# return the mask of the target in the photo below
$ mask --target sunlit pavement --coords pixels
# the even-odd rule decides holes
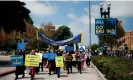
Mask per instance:
[[[82,74],[79,74],[76,68],[73,68],[73,73],[67,74],[67,72],[62,69],[61,70],[61,77],[59,78],[58,79],[56,74],[48,75],[48,69],[45,68],[44,72],[41,72],[35,76],[34,80],[100,80],[100,79],[97,73],[93,67],[89,68],[85,67],[83,71],[82,70]],[[5,75],[7,76],[0,77],[0,80],[14,80],[15,76],[14,72],[13,74]],[[30,75],[26,72],[25,78],[20,78],[23,76],[21,75],[20,75],[18,80],[30,80]]]

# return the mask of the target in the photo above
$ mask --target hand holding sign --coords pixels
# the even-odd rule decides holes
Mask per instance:
[[[56,63],[56,67],[63,67],[64,66],[63,57],[61,56],[57,56],[55,59]]]

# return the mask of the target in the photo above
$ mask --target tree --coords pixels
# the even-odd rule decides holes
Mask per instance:
[[[71,32],[69,27],[67,26],[63,26],[65,25],[61,26],[58,28],[53,36],[53,39],[56,41],[69,39],[69,38],[73,37],[73,36],[72,32]]]
[[[99,48],[98,44],[92,44],[91,47],[92,52],[93,51],[97,50],[98,46]]]
[[[31,44],[31,48],[34,49],[38,49],[47,48],[48,46],[46,43],[42,43],[41,41],[34,38],[32,43]]]
[[[7,33],[9,33],[14,30],[23,32],[27,31],[25,29],[25,27],[26,26],[24,20],[31,24],[33,24],[33,22],[29,14],[30,14],[30,10],[25,7],[26,4],[24,2],[16,1],[1,1],[0,4],[0,11],[1,9],[0,16],[0,28],[3,27],[4,31]]]
[[[42,27],[38,29],[38,33],[39,32],[43,34],[44,34],[44,29]]]
[[[120,21],[119,22],[117,18],[116,34],[116,36],[114,36],[110,35],[106,36],[106,40],[105,40],[105,36],[104,35],[100,35],[98,36],[99,40],[99,46],[103,46],[103,45],[105,42],[106,41],[106,42],[111,48],[112,50],[113,46],[114,46],[118,43],[117,39],[122,38],[120,37],[124,36],[125,32],[122,25]]]

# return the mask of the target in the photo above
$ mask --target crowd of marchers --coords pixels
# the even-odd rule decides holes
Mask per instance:
[[[82,70],[84,69],[84,65],[86,62],[86,64],[89,68],[90,64],[91,58],[92,55],[90,54],[92,53],[86,50],[86,51],[79,50],[75,51],[71,51],[59,50],[60,49],[56,50],[44,50],[32,49],[34,50],[30,50],[32,51],[28,53],[26,51],[22,50],[16,50],[14,55],[22,55],[24,59],[23,59],[24,61],[22,62],[25,62],[25,56],[30,54],[31,55],[37,55],[37,53],[46,54],[46,53],[53,54],[55,53],[55,57],[58,56],[62,56],[64,60],[63,61],[64,67],[63,67],[65,71],[66,69],[67,73],[68,74],[73,73],[73,68],[77,68],[78,73],[82,74]],[[25,76],[25,69],[26,71],[28,67],[29,70],[29,75],[31,75],[31,79],[33,79],[37,73],[38,75],[41,71],[43,72],[44,67],[49,69],[49,70],[48,74],[51,75],[52,75],[52,70],[53,72],[53,74],[57,74],[57,77],[60,78],[61,67],[56,67],[56,63],[55,58],[53,59],[52,60],[47,57],[43,57],[42,55],[42,62],[41,60],[38,67],[30,66],[31,67],[24,66],[26,65],[20,66],[16,66],[16,68],[15,75],[16,75],[15,79],[18,79],[18,75],[22,75],[22,78],[26,77]]]

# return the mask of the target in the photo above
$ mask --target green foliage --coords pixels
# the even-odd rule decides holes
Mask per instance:
[[[1,26],[0,33],[4,32],[3,28]]]
[[[92,60],[93,62],[103,74],[105,74],[107,79],[110,80],[133,80],[133,75],[130,75],[130,74],[133,70],[133,61],[131,60],[126,60],[118,57],[104,56],[94,56],[96,57],[92,57]]]
[[[65,25],[61,26],[56,30],[56,31],[52,38],[53,39],[56,41],[68,39],[72,37],[73,37],[73,36],[72,32],[71,32],[69,27],[67,26],[63,26]]]
[[[97,50],[98,46],[99,48],[98,44],[92,44],[91,47],[92,52],[93,51]]]
[[[26,26],[24,20],[25,20],[29,23],[33,24],[33,22],[29,14],[30,14],[30,10],[25,7],[26,4],[24,2],[18,1],[4,1],[0,2],[0,8],[1,12],[0,13],[0,25],[3,25],[1,26],[0,27],[0,28],[3,27],[3,28],[6,33],[10,33],[11,31],[16,30],[17,32],[19,31],[24,32],[26,31],[25,26]]]
[[[6,43],[7,47],[7,48],[14,49],[16,49],[17,45],[16,41],[14,40],[9,40],[7,44]]]
[[[44,34],[44,29],[42,27],[38,29],[38,33],[39,32],[43,34]]]
[[[46,48],[49,46],[47,44],[43,43],[42,44],[40,40],[34,39],[31,45],[32,50],[33,49],[37,49]]]
[[[34,22],[33,21],[31,17],[29,15],[26,19],[26,23],[27,22],[32,25],[33,25]]]

